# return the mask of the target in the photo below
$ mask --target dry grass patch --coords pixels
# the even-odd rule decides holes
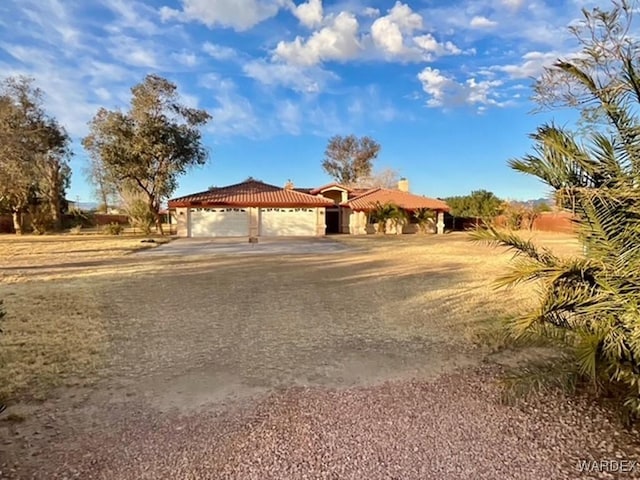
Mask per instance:
[[[102,360],[108,341],[99,310],[99,300],[90,286],[75,282],[62,284],[19,284],[4,288],[2,292],[7,313],[2,326],[4,333],[0,338],[0,399],[5,401],[23,394],[41,399],[51,387],[70,382],[80,381],[95,370]]]
[[[466,341],[498,349],[504,347],[504,324],[511,318],[534,308],[537,300],[530,285],[521,285],[506,289],[496,289],[495,280],[509,268],[513,256],[506,248],[494,248],[482,243],[471,241],[469,235],[463,232],[456,232],[444,235],[374,235],[351,237],[337,237],[342,242],[362,248],[367,252],[365,256],[372,256],[387,263],[384,269],[369,273],[373,275],[420,275],[414,295],[401,306],[392,304],[391,310],[398,308],[411,311],[411,316],[418,316],[452,339],[462,334]],[[581,255],[582,249],[576,236],[564,233],[523,231],[518,233],[523,237],[548,248],[558,255]],[[407,315],[398,315],[399,328],[410,328],[411,321]]]
[[[10,283],[53,278],[46,275],[70,268],[89,268],[110,260],[121,258],[137,250],[148,248],[153,248],[172,239],[166,237],[155,239],[155,243],[144,243],[140,241],[145,237],[131,236],[76,235],[63,235],[42,236],[28,235],[21,236],[13,235],[0,235],[0,283]]]
[[[496,292],[493,282],[509,265],[511,254],[469,241],[466,233],[440,236],[337,237],[341,241],[359,248],[349,252],[317,255],[243,255],[188,257],[126,256],[142,245],[139,238],[83,237],[46,237],[0,238],[0,250],[11,254],[8,264],[16,266],[19,277],[13,284],[5,279],[2,293],[8,313],[0,343],[0,396],[10,397],[25,393],[40,396],[51,386],[89,376],[105,360],[121,359],[122,373],[169,368],[192,368],[204,361],[234,366],[243,375],[265,379],[277,374],[285,378],[314,374],[320,364],[367,349],[397,350],[403,356],[406,349],[424,350],[427,356],[431,344],[455,346],[456,351],[472,343],[487,342],[481,336],[498,330],[502,320],[531,305],[533,299],[530,287]],[[580,253],[579,243],[569,235],[537,233],[536,240],[559,252]],[[32,269],[31,252],[37,264]]]

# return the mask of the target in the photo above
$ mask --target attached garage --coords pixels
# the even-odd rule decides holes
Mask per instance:
[[[316,236],[325,234],[325,207],[335,206],[335,201],[320,196],[297,191],[290,187],[282,188],[251,179],[241,183],[225,187],[215,188],[202,192],[170,200],[168,206],[174,213],[177,223],[179,236],[197,237],[296,236]]]
[[[190,210],[190,237],[228,237],[249,236],[249,210],[246,208],[226,208],[196,208]]]
[[[259,231],[261,236],[311,236],[316,235],[317,229],[317,220],[318,212],[317,208],[260,208],[260,226]]]

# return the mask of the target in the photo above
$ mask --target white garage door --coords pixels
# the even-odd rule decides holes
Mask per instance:
[[[260,236],[316,236],[317,209],[307,208],[262,208],[260,212]]]
[[[206,237],[219,236],[223,237],[232,236],[248,236],[249,232],[249,216],[248,209],[238,208],[199,208],[195,209],[191,209],[191,237]]]

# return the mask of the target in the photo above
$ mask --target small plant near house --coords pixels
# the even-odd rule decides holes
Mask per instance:
[[[420,233],[425,234],[432,230],[435,224],[435,220],[436,216],[434,211],[425,208],[421,208],[414,211],[413,216],[417,223]]]
[[[123,226],[115,222],[113,222],[104,226],[104,232],[109,235],[120,235],[122,234],[124,230]]]
[[[394,225],[397,228],[406,221],[406,214],[402,209],[393,203],[390,202],[386,203],[376,202],[369,215],[371,223],[377,224],[377,233],[383,234],[387,234],[387,224],[390,220]]]

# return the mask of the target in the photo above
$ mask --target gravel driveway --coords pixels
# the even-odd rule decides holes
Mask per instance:
[[[19,405],[12,410],[25,416],[25,422],[0,422],[0,478],[157,479],[538,479],[600,478],[578,470],[579,460],[640,459],[633,434],[621,432],[617,423],[606,411],[585,402],[569,400],[554,395],[517,408],[500,404],[495,384],[497,365],[482,366],[484,355],[465,342],[455,321],[456,303],[484,298],[471,288],[486,289],[486,279],[469,276],[481,265],[476,260],[471,270],[452,255],[435,265],[432,259],[401,262],[398,255],[382,256],[348,248],[337,253],[239,255],[185,256],[180,263],[150,254],[137,254],[141,262],[155,262],[152,275],[133,274],[93,279],[110,337],[110,357],[93,386],[65,388],[45,403]],[[640,478],[639,468],[626,474],[626,478]]]

